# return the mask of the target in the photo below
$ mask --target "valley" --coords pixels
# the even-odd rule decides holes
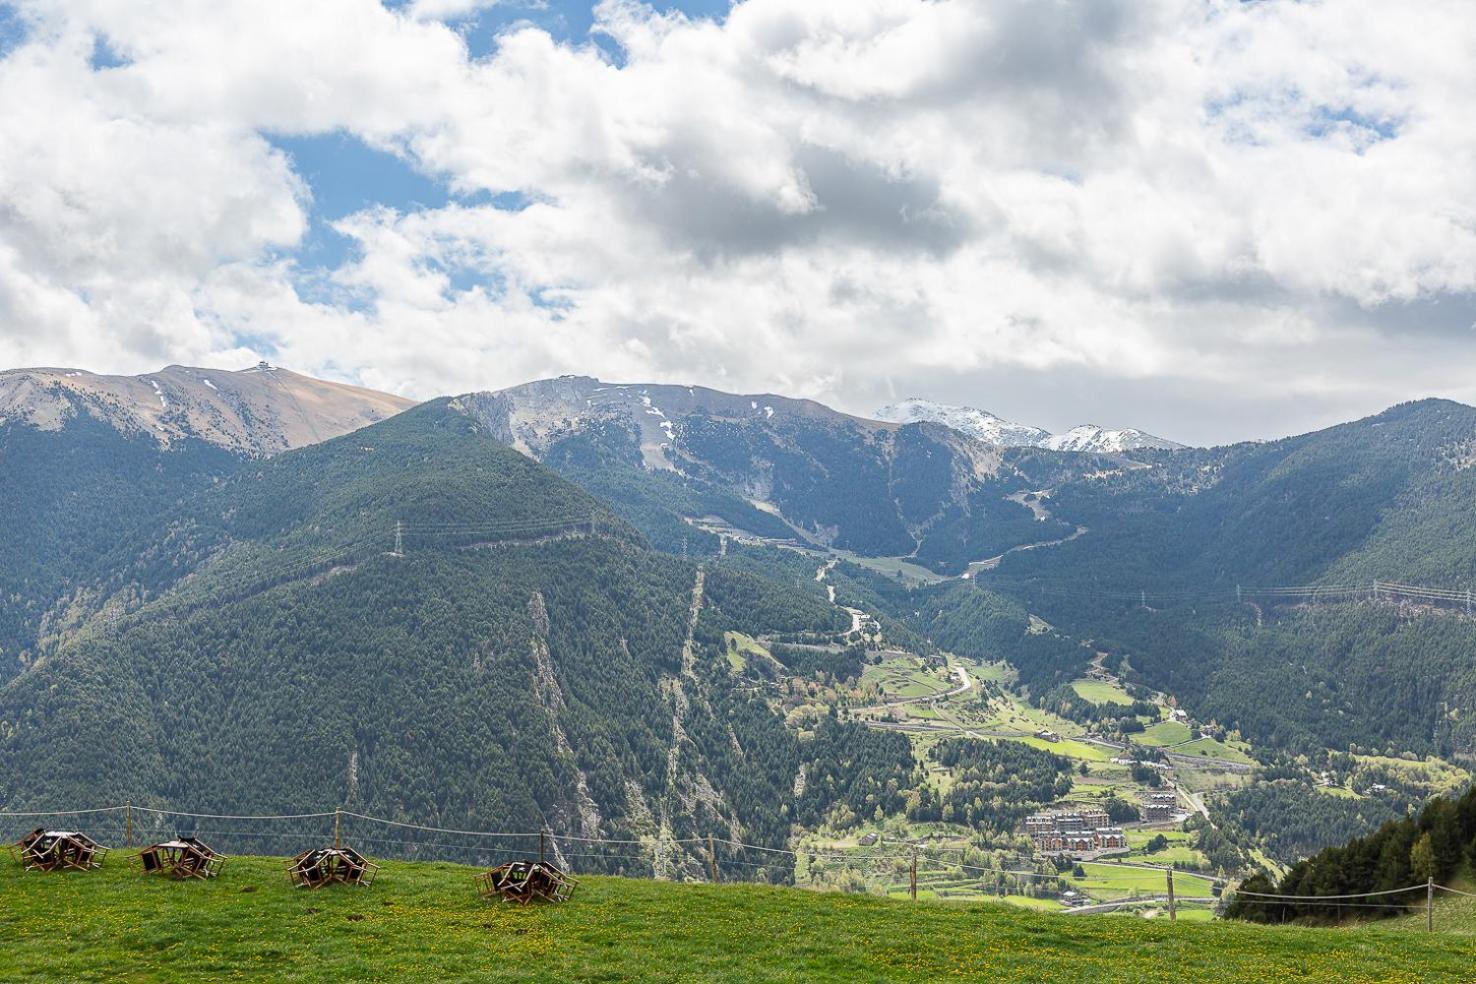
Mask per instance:
[[[0,843],[0,981],[811,982],[1476,982],[1476,114],[1476,3],[1186,0],[334,0],[330,3],[0,0]]]
[[[1320,507],[1316,480],[1287,484],[1300,467],[1320,479],[1333,452],[1307,437],[1278,447],[1091,452],[993,447],[936,423],[873,423],[803,401],[571,378],[427,403],[351,433],[291,450],[251,454],[214,429],[160,440],[127,418],[80,410],[54,428],[27,417],[6,423],[7,455],[64,449],[46,480],[60,490],[99,462],[103,485],[78,485],[76,527],[22,526],[45,578],[28,577],[8,620],[0,741],[7,808],[102,799],[228,812],[316,810],[329,797],[373,815],[465,829],[519,827],[639,845],[631,859],[588,860],[591,870],[704,879],[703,835],[733,844],[754,877],[809,887],[911,897],[999,901],[1058,913],[1121,910],[1158,917],[1170,867],[1184,919],[1208,918],[1225,887],[1259,869],[1272,872],[1471,782],[1460,648],[1476,631],[1461,605],[1422,604],[1411,589],[1330,594],[1245,587],[1177,545],[1191,540],[1236,562],[1249,585],[1362,574],[1358,554],[1389,554],[1388,522],[1413,530],[1428,483],[1467,480],[1434,445],[1402,487],[1375,482],[1344,506],[1364,519],[1311,533],[1291,521]],[[135,491],[106,550],[87,550],[86,531],[120,478]],[[330,680],[364,674],[376,684],[356,705],[313,710],[307,697]],[[1444,714],[1410,723],[1357,696],[1376,686],[1402,708],[1443,688]],[[1368,470],[1394,470],[1409,446],[1381,425]],[[1290,525],[1251,535],[1236,517],[1265,498]],[[1432,406],[1402,426],[1460,434],[1476,425]],[[1089,844],[1025,829],[1096,816]],[[1346,454],[1346,433],[1319,437]]]
[[[1034,845],[1009,824],[994,824],[985,809],[965,823],[945,812],[943,821],[893,817],[845,819],[799,835],[799,852],[813,851],[825,860],[796,864],[796,882],[819,888],[862,888],[898,897],[911,894],[905,878],[899,882],[896,861],[876,865],[874,855],[921,854],[917,878],[918,896],[959,901],[993,899],[1031,907],[1069,911],[1109,902],[1157,913],[1154,895],[1163,891],[1164,864],[1184,869],[1179,879],[1184,915],[1214,908],[1215,881],[1188,873],[1190,869],[1217,870],[1180,827],[1187,814],[1205,812],[1196,792],[1236,787],[1251,759],[1240,750],[1222,746],[1236,761],[1196,752],[1147,778],[1132,766],[1134,753],[1160,749],[1166,738],[1149,728],[1135,741],[1112,741],[1068,719],[1031,706],[1015,688],[1015,675],[1007,662],[977,662],[945,653],[926,656],[885,646],[874,636],[875,648],[852,693],[836,695],[848,716],[878,730],[906,734],[924,770],[924,783],[944,793],[958,780],[955,770],[936,762],[935,748],[947,738],[1009,741],[1061,759],[1073,774],[1069,787],[1060,798],[1038,804],[1040,811],[1098,805],[1111,799],[1141,811],[1150,789],[1159,785],[1176,793],[1183,808],[1170,821],[1127,828],[1130,848],[1123,858],[1058,868],[1035,855]],[[1093,676],[1073,684],[1097,703],[1132,706],[1133,699],[1098,665]],[[825,714],[829,708],[804,701],[789,713]],[[1155,704],[1156,727],[1172,723],[1168,707]],[[981,837],[980,826],[994,829]]]

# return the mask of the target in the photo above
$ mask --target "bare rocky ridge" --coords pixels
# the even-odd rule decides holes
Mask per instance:
[[[22,421],[44,430],[60,430],[79,413],[88,414],[126,433],[148,433],[166,446],[189,437],[243,453],[264,456],[326,440],[389,417],[413,405],[413,401],[390,394],[313,378],[263,364],[241,371],[170,366],[158,372],[134,376],[99,375],[77,369],[39,368],[0,371],[0,422]]]
[[[563,447],[582,439],[611,465],[627,466],[721,489],[778,518],[805,539],[824,544],[907,553],[917,547],[917,537],[950,508],[960,508],[980,486],[998,476],[1002,462],[1000,448],[939,424],[923,423],[920,428],[850,416],[813,401],[764,394],[731,394],[698,386],[608,383],[591,377],[565,376],[457,398],[456,405],[484,424],[497,439],[539,461],[557,460]],[[914,468],[926,460],[931,463],[923,492],[908,486]]]
[[[850,417],[816,402],[767,394],[732,394],[699,386],[608,383],[592,377],[564,376],[531,382],[493,393],[474,394],[461,400],[477,402],[478,415],[497,429],[499,439],[532,457],[540,458],[551,445],[601,419],[633,424],[638,432],[643,465],[650,470],[670,470],[679,452],[676,420],[691,413],[760,425],[784,419],[804,419],[815,422],[868,428],[886,432],[895,431],[899,425]]]

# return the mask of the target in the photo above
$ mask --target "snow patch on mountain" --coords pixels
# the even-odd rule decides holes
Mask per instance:
[[[1062,434],[1050,436],[1042,446],[1053,450],[1107,453],[1119,452],[1147,448],[1172,449],[1184,446],[1144,432],[1135,428],[1109,429],[1091,425],[1079,425]]]
[[[1002,447],[1038,447],[1052,450],[1103,453],[1115,453],[1146,448],[1174,449],[1184,446],[1133,428],[1109,429],[1093,425],[1079,425],[1062,434],[1053,434],[1044,429],[1013,422],[986,411],[971,407],[949,406],[918,398],[911,398],[880,408],[875,415],[878,420],[903,424],[923,422],[938,423],[988,443]]]
[[[897,423],[936,422],[991,444],[1004,447],[1037,446],[1051,437],[1049,431],[1011,422],[986,411],[970,407],[948,406],[917,398],[911,398],[882,408],[876,412],[877,419]]]

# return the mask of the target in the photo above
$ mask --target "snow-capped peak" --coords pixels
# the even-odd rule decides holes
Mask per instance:
[[[1093,425],[1078,425],[1065,433],[1051,436],[1040,446],[1053,450],[1109,453],[1148,448],[1171,449],[1183,447],[1177,443],[1148,434],[1136,428],[1108,429]]]
[[[1004,447],[1037,446],[1052,436],[1045,430],[1011,422],[987,411],[971,407],[957,407],[943,405],[919,398],[911,398],[883,407],[875,413],[877,419],[897,423],[936,422],[991,444]]]
[[[1103,453],[1114,453],[1145,448],[1173,449],[1183,446],[1133,428],[1108,429],[1093,425],[1079,425],[1062,434],[1052,434],[1044,429],[1011,422],[986,411],[971,407],[949,406],[918,398],[911,398],[880,408],[875,415],[877,419],[897,423],[936,422],[985,442],[1004,447],[1039,447],[1052,450]]]

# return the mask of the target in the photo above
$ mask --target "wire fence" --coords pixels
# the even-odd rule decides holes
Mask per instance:
[[[1198,872],[1131,863],[1095,862],[1089,865],[1098,881],[1085,888],[1071,869],[1059,870],[1053,860],[970,846],[900,843],[871,849],[764,845],[713,835],[600,837],[544,830],[488,831],[383,818],[346,809],[267,815],[195,812],[131,805],[50,811],[0,811],[0,836],[12,843],[32,829],[77,830],[110,847],[138,849],[180,836],[196,837],[225,854],[289,857],[307,849],[341,843],[376,858],[489,867],[513,860],[546,860],[573,874],[600,874],[690,882],[753,882],[872,892],[900,898],[954,900],[1045,898],[1076,903],[1062,911],[1085,914],[1148,907],[1171,914],[1184,905],[1203,909],[1223,902],[1239,905],[1242,915],[1265,922],[1315,921],[1402,915],[1409,926],[1435,927],[1466,928],[1476,915],[1476,894],[1433,882],[1365,892],[1293,895],[1229,888],[1220,899],[1220,879]],[[1442,895],[1464,900],[1460,911],[1437,911],[1434,901]],[[1122,880],[1114,888],[1100,884],[1106,869]]]
[[[718,835],[595,837],[546,830],[488,831],[384,818],[349,810],[261,815],[192,812],[131,805],[53,811],[0,811],[0,835],[12,843],[34,828],[77,830],[110,847],[137,849],[179,836],[197,837],[221,853],[288,857],[307,849],[340,842],[372,856],[400,860],[446,862],[486,867],[514,860],[546,859],[575,874],[602,874],[681,881],[751,882],[875,892],[899,897],[964,898],[1052,895],[1070,890],[1069,872],[1058,872],[1053,863],[1009,852],[966,847],[890,845],[873,849],[762,845]]]
[[[1310,894],[1286,894],[1237,889],[1230,898],[1238,916],[1262,922],[1330,922],[1339,924],[1356,919],[1404,917],[1403,924],[1412,927],[1421,927],[1429,932],[1449,930],[1469,933],[1476,918],[1476,904],[1461,901],[1459,905],[1435,905],[1444,896],[1455,900],[1476,899],[1476,894],[1440,884],[1431,879],[1422,884],[1362,892]]]

